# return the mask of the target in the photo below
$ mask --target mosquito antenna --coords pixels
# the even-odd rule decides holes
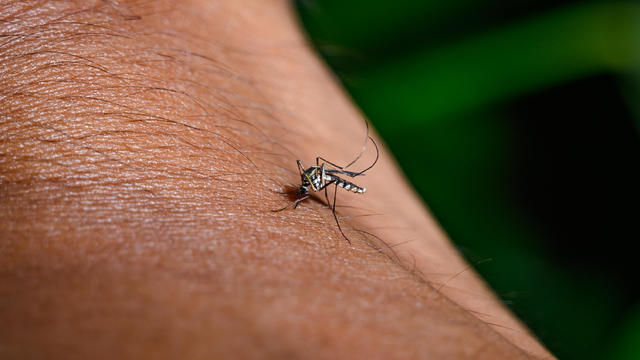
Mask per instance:
[[[365,119],[366,131],[365,140],[362,147],[360,152],[355,159],[341,169],[345,169],[357,162],[361,157],[366,149],[367,142],[370,137],[369,136],[369,125],[367,121]]]

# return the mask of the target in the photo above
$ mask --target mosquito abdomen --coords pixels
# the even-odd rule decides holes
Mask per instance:
[[[362,187],[359,186],[353,183],[340,178],[337,178],[336,184],[340,187],[352,192],[362,194],[366,192],[366,188]]]

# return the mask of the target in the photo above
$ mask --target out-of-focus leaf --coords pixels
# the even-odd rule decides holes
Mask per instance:
[[[305,24],[316,40],[326,43],[332,43],[339,40],[341,46],[347,47],[353,50],[362,50],[366,48],[378,47],[397,36],[409,27],[413,27],[417,24],[432,24],[437,25],[439,19],[446,15],[455,16],[456,10],[463,9],[473,3],[478,3],[478,0],[441,1],[433,0],[420,0],[376,1],[364,0],[324,0],[320,1],[298,0],[305,9]]]
[[[640,33],[640,5],[622,3],[618,4],[597,4],[575,6],[473,37],[437,50],[433,50],[408,58],[399,59],[358,74],[352,74],[346,79],[352,94],[365,111],[380,118],[394,118],[397,126],[412,126],[423,121],[439,121],[445,118],[466,113],[534,90],[583,76],[605,71],[630,71],[639,62],[640,54],[637,38]]]
[[[634,310],[630,311],[622,326],[611,334],[616,338],[613,341],[614,344],[607,358],[615,360],[640,359],[640,305],[637,305]]]

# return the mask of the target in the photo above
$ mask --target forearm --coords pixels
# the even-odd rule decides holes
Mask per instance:
[[[526,357],[524,349],[542,357],[545,351],[500,306],[470,270],[453,276],[467,267],[406,185],[383,148],[380,164],[360,180],[369,190],[365,197],[340,193],[338,211],[352,246],[339,233],[330,210],[318,201],[309,201],[295,210],[274,213],[269,211],[286,205],[288,198],[275,192],[298,180],[295,159],[312,162],[317,155],[347,163],[359,151],[365,132],[363,119],[306,45],[285,2],[127,2],[123,5],[102,2],[37,4],[7,3],[2,11],[0,56],[2,103],[0,114],[1,153],[0,262],[0,351],[12,357],[59,352],[82,358],[97,353],[107,357],[262,357],[349,358],[354,357],[413,358],[418,355],[442,357]]]

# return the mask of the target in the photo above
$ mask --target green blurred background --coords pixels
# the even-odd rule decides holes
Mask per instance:
[[[500,297],[526,323],[552,352],[562,359],[640,359],[640,286],[636,245],[640,239],[640,2],[589,2],[545,0],[493,1],[395,0],[297,0],[296,5],[310,38],[390,147],[406,174],[464,255],[487,280]]]

